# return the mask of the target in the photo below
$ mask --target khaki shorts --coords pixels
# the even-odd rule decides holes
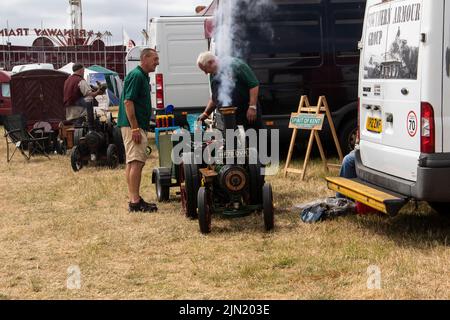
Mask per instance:
[[[130,127],[121,127],[121,131],[124,144],[125,148],[126,158],[126,164],[136,161],[144,163],[144,165],[148,157],[146,153],[146,149],[148,144],[148,140],[146,132],[140,128],[141,138],[141,144],[136,144],[132,139],[132,132]]]

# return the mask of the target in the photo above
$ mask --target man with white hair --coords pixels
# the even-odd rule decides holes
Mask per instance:
[[[221,85],[220,69],[225,67],[222,63],[227,65],[231,72],[231,80],[234,84],[234,88],[231,93],[230,97],[232,106],[237,108],[236,119],[238,125],[243,125],[245,129],[251,128],[258,129],[262,128],[261,111],[258,105],[259,86],[259,82],[250,67],[243,61],[237,58],[232,58],[226,62],[220,61],[218,57],[208,51],[200,54],[197,60],[198,67],[203,71],[210,76],[211,96],[205,110],[199,118],[202,121],[209,117],[216,107],[228,107],[222,103],[224,102],[219,100],[219,92]]]

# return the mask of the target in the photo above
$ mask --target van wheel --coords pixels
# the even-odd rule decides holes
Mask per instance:
[[[339,141],[344,156],[351,152],[355,147],[357,135],[357,123],[353,120],[348,120],[340,129]]]
[[[442,215],[450,217],[450,202],[428,202],[429,206],[435,211],[439,214]]]

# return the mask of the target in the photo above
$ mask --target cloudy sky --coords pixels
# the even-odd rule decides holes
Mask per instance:
[[[137,44],[142,44],[141,30],[145,29],[147,0],[82,0],[83,12],[83,29],[103,32],[107,30],[113,34],[112,44],[122,44],[122,27]],[[10,29],[23,28],[41,28],[41,24],[45,28],[55,28],[64,29],[70,27],[69,0],[1,0],[2,6],[0,13],[0,29],[5,29],[8,23]],[[169,15],[194,15],[196,5],[209,5],[213,0],[148,0],[149,12],[149,17]],[[10,42],[19,45],[31,45],[34,37],[10,37]],[[0,38],[0,42],[5,44],[6,38]]]

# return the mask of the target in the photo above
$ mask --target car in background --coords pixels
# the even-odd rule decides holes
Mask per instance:
[[[11,94],[10,85],[11,75],[10,73],[6,71],[0,70],[0,124],[2,121],[2,117],[11,114]]]

